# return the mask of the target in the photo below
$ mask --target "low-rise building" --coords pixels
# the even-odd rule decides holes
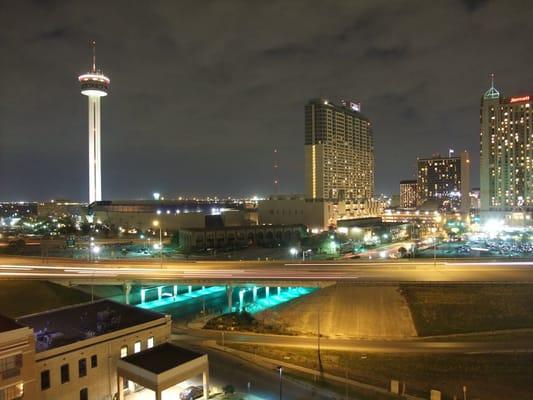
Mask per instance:
[[[6,317],[0,315],[0,399],[4,400],[21,399],[39,399],[36,383],[35,368],[35,347],[33,333],[31,329],[21,324],[10,318]]]
[[[368,218],[362,218],[350,219],[339,221],[337,228],[338,232],[347,235],[350,239],[364,243],[382,243],[399,241],[408,239],[412,234],[412,224],[404,222],[383,222],[382,218],[378,217],[372,217]]]
[[[168,342],[171,332],[171,322],[170,317],[154,312],[106,300],[72,306],[18,318],[17,323],[29,332],[33,331],[35,338],[34,367],[34,379],[37,383],[36,396],[28,396],[29,399],[56,400],[66,400],[111,399],[117,395],[117,361],[131,354],[138,353],[155,345]],[[135,383],[125,381],[124,388],[131,391],[136,389]],[[31,345],[33,347],[33,338],[30,333]]]
[[[316,233],[336,226],[338,220],[361,217],[376,216],[380,216],[386,206],[386,202],[379,199],[366,199],[346,201],[337,201],[315,200],[307,199],[302,195],[292,195],[288,196],[272,196],[268,199],[260,201],[258,205],[258,214],[260,224],[272,224],[276,225],[289,224],[299,224],[304,225],[311,231]]]
[[[172,232],[184,228],[205,228],[215,219],[219,219],[222,226],[240,226],[258,224],[256,210],[248,208],[245,204],[230,204],[214,202],[185,200],[140,200],[138,201],[99,201],[91,204],[89,210],[94,222],[102,223],[126,230],[134,229],[144,231],[152,228],[156,219],[163,230]]]
[[[201,250],[245,247],[251,245],[269,245],[280,244],[287,245],[293,243],[298,243],[306,234],[307,229],[304,225],[298,224],[291,225],[262,225],[231,227],[223,227],[199,229],[183,229],[179,230],[179,242],[183,249],[190,250]]]

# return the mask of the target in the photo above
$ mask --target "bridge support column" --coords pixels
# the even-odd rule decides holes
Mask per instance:
[[[227,285],[226,290],[228,305],[228,309],[231,314],[232,311],[232,302],[233,292],[233,288],[232,286],[228,286]]]
[[[124,298],[125,304],[130,304],[130,303],[131,283],[124,283],[123,288],[124,294]]]
[[[257,292],[258,288],[259,287],[255,286],[253,288],[253,302],[256,302],[257,300]]]
[[[179,286],[175,285],[173,287],[173,293],[174,297],[176,297],[178,292],[178,287]]]
[[[158,300],[161,300],[162,296],[162,292],[163,286],[158,286],[157,288],[158,296]]]
[[[148,289],[141,288],[140,295],[141,293],[141,304],[145,303],[146,297],[146,290]]]
[[[277,295],[280,296],[281,292],[281,287],[278,286],[277,289]]]
[[[242,288],[239,292],[239,310],[241,313],[244,309],[244,298],[245,290],[243,289]]]
[[[189,285],[188,288],[188,293],[191,294],[192,292],[192,285]]]
[[[268,287],[265,287],[265,298],[269,298],[270,294],[270,287],[266,286]]]

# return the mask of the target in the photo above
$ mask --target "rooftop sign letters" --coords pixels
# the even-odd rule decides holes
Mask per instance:
[[[523,102],[528,101],[530,100],[530,96],[523,96],[519,97],[513,97],[510,99],[510,103]]]

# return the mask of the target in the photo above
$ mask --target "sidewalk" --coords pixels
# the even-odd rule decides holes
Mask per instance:
[[[321,373],[317,370],[303,367],[283,361],[272,359],[242,351],[219,345],[214,341],[205,341],[205,346],[234,355],[246,361],[251,362],[269,369],[273,369],[279,366],[283,367],[285,369],[295,371],[313,376],[314,377],[322,377],[331,382],[345,385],[346,384],[363,390],[376,392],[385,395],[394,396],[386,389],[346,378],[341,377],[327,373]],[[401,398],[408,400],[426,400],[423,398],[411,395],[405,395]],[[316,390],[320,392],[324,391],[324,389],[314,387]],[[330,395],[330,393],[323,393],[326,395]]]

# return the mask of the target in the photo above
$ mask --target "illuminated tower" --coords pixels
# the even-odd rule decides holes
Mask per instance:
[[[492,75],[492,83],[481,99],[480,160],[480,189],[481,211],[486,212],[492,211],[507,212],[523,211],[532,212],[533,206],[533,93],[521,93],[512,97],[504,97],[494,88],[494,79]]]
[[[96,68],[95,55],[95,42],[92,43],[93,48],[92,67],[91,71],[78,77],[81,87],[81,93],[88,97],[88,108],[89,150],[89,203],[102,200],[101,180],[101,141],[100,118],[100,98],[108,94],[110,79],[104,75],[102,71]]]

